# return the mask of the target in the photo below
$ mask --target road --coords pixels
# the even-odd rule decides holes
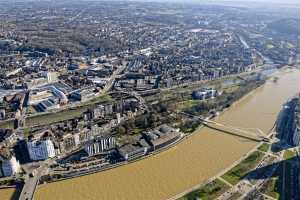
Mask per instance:
[[[124,65],[119,66],[119,68],[113,72],[112,76],[109,77],[111,78],[109,78],[107,83],[104,88],[101,92],[103,94],[107,93],[113,86],[114,83],[117,78],[119,78],[121,73],[126,69],[127,65],[127,63],[122,64]]]
[[[20,196],[19,200],[32,200],[36,187],[38,184],[40,178],[43,174],[46,169],[47,169],[47,165],[45,164],[43,164],[43,165],[33,171],[35,172],[33,177],[31,177],[28,175],[25,179],[25,183]]]

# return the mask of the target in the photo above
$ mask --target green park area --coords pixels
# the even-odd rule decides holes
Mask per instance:
[[[276,199],[279,199],[280,193],[279,195],[280,190],[280,187],[278,177],[274,177],[272,178],[265,183],[262,187],[261,192],[267,195]]]
[[[291,158],[295,157],[295,152],[294,152],[291,150],[285,150],[284,155],[284,159],[286,160],[293,159]]]
[[[1,122],[0,124],[0,128],[2,128],[7,129],[5,128],[9,129],[12,129],[14,126],[14,121],[12,120],[8,120],[10,121]]]
[[[239,164],[237,165],[222,176],[223,179],[227,181],[233,185],[237,184],[240,180],[250,172],[262,159],[264,155],[264,153],[257,151],[256,151],[250,155],[244,160]]]
[[[66,120],[71,119],[75,117],[79,117],[82,113],[86,111],[88,109],[85,107],[79,107],[75,109],[73,109],[63,110],[59,112],[45,114],[27,118],[26,121],[26,127],[30,127],[38,125],[42,125],[49,124]]]
[[[215,199],[230,188],[230,187],[220,180],[218,179],[215,180],[194,191],[181,198],[181,200],[194,200],[198,199],[205,200],[211,200]]]
[[[34,126],[41,125],[49,124],[58,122],[71,119],[77,117],[78,117],[89,108],[93,107],[97,104],[109,102],[113,101],[113,99],[108,95],[103,95],[96,97],[93,99],[84,103],[77,107],[69,109],[67,109],[51,113],[41,114],[39,114],[34,116],[30,116],[26,119],[26,123],[25,125],[26,127],[30,127]],[[8,121],[0,123],[0,128],[13,128],[13,120],[9,121]]]
[[[77,117],[78,117],[89,108],[91,108],[96,105],[94,104],[104,103],[112,101],[112,98],[108,95],[104,95],[96,97],[90,101],[83,103],[82,105],[75,108],[62,110],[58,112],[43,114],[35,116],[29,117],[26,120],[26,126],[28,127],[32,127],[32,126],[49,124],[58,122],[71,119]]]
[[[188,100],[180,102],[179,102],[177,106],[177,109],[181,111],[187,109],[188,109],[201,103],[201,101],[199,100]]]
[[[258,150],[265,152],[269,152],[268,151],[270,147],[270,144],[265,143],[263,144],[259,147],[258,146]]]

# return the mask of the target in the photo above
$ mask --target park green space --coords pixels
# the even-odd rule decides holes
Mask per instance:
[[[291,150],[285,150],[284,155],[284,159],[286,160],[293,159],[291,158],[295,157],[295,153]]]
[[[278,177],[274,177],[267,181],[268,182],[264,185],[262,193],[263,191],[263,193],[276,199],[279,199],[280,194],[279,196],[280,189]]]
[[[94,104],[101,103],[109,102],[113,100],[112,99],[109,95],[104,95],[96,97],[95,98],[89,101],[84,103],[81,105],[75,108],[62,110],[57,112],[43,114],[39,114],[35,116],[27,117],[25,126],[28,127],[43,125],[54,123],[62,121],[71,119],[77,117],[78,117],[89,108],[94,106]],[[13,121],[5,121],[7,122],[0,123],[0,128],[13,128]]]
[[[215,179],[215,180],[194,191],[181,198],[181,200],[193,200],[197,199],[206,200],[212,200],[216,198],[230,188],[230,187],[220,180],[219,179]]]
[[[269,152],[268,151],[270,147],[270,144],[265,143],[263,144],[259,147],[258,146],[258,150],[265,152]]]
[[[227,181],[233,185],[237,184],[240,180],[256,166],[262,159],[264,155],[264,153],[257,151],[256,151],[251,154],[244,160],[226,173],[222,176],[223,179]]]

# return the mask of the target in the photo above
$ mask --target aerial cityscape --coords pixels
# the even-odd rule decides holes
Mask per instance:
[[[285,2],[273,0],[189,0],[152,0],[22,0],[16,1],[0,0],[0,200],[7,200],[216,200],[300,200],[300,2],[291,0]]]

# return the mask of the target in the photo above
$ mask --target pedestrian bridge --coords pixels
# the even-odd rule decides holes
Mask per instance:
[[[258,142],[263,142],[261,141],[268,142],[269,142],[269,138],[267,138],[265,134],[260,129],[254,128],[243,128],[232,126],[225,124],[224,124],[200,117],[185,113],[181,113],[183,114],[192,117],[197,118],[207,127],[211,129],[213,129],[223,133],[246,139]]]

